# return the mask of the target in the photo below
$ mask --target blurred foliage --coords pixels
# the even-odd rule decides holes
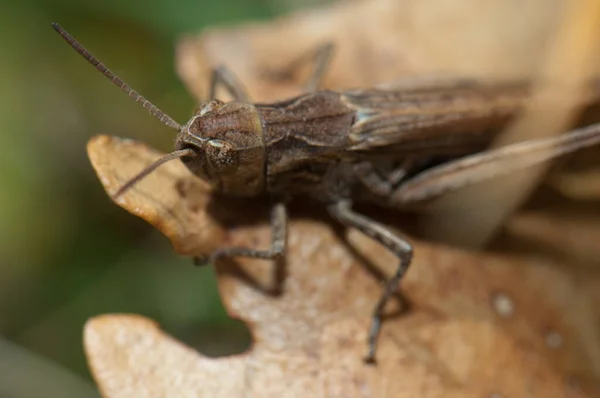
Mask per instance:
[[[33,355],[44,363],[43,367],[54,366],[89,379],[81,344],[82,327],[89,317],[106,312],[135,312],[151,317],[176,336],[212,354],[241,350],[249,340],[244,329],[226,316],[220,304],[211,268],[195,269],[189,259],[177,257],[168,242],[143,222],[112,204],[104,193],[87,160],[85,145],[91,136],[102,133],[139,139],[165,151],[171,148],[174,135],[90,67],[54,33],[49,22],[57,21],[121,77],[176,120],[185,121],[195,105],[174,72],[174,50],[177,38],[184,33],[196,33],[209,24],[231,24],[250,19],[263,19],[315,1],[223,0],[143,1],[92,0],[84,2],[70,0],[30,0],[0,3],[0,36],[2,52],[0,67],[0,149],[0,328],[2,343],[19,348],[6,351],[0,344],[0,393],[13,397],[39,396],[10,376],[6,369],[20,369],[34,378],[40,373],[39,361],[22,359]],[[44,396],[82,396],[67,388],[49,388],[47,379]],[[53,378],[56,384],[65,379]]]

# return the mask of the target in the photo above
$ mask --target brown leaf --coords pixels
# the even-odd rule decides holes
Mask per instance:
[[[153,322],[134,315],[114,315],[95,318],[85,326],[86,348],[92,370],[99,380],[104,397],[150,397],[163,396],[226,397],[249,396],[272,397],[313,396],[352,397],[491,397],[496,396],[575,397],[583,396],[574,382],[556,380],[556,374],[541,357],[522,350],[510,336],[486,323],[469,321],[441,321],[433,319],[414,319],[410,335],[400,346],[386,347],[387,355],[377,367],[365,366],[355,354],[364,347],[364,327],[351,320],[333,322],[326,327],[317,343],[318,354],[287,349],[266,352],[258,348],[247,355],[216,359],[205,358],[161,332]],[[482,343],[473,344],[473,338]]]
[[[299,12],[266,24],[249,24],[236,28],[212,28],[197,37],[188,37],[180,42],[177,53],[177,68],[186,85],[198,99],[207,99],[210,68],[225,64],[245,85],[255,101],[277,100],[300,93],[308,69],[291,81],[272,80],[261,75],[264,71],[280,69],[327,41],[335,44],[334,56],[323,84],[325,88],[344,88],[369,86],[388,83],[405,77],[444,78],[455,76],[471,76],[504,78],[530,75],[538,65],[550,33],[555,25],[561,2],[550,4],[545,0],[530,0],[514,5],[501,0],[481,2],[461,0],[450,3],[444,0],[410,1],[387,0],[355,1],[340,1],[329,8]]]
[[[600,169],[593,169],[584,172],[574,173],[575,172],[558,174],[552,181],[552,184],[565,196],[578,200],[596,200],[600,199]]]
[[[199,255],[214,250],[222,239],[223,229],[203,209],[208,204],[210,187],[200,179],[195,178],[181,162],[169,162],[158,169],[118,199],[116,203],[133,214],[146,220],[170,239],[178,253],[185,255]],[[129,179],[162,155],[138,142],[106,136],[97,136],[88,143],[87,151],[91,162],[107,192],[111,196]]]
[[[401,317],[399,300],[390,304],[379,343],[376,366],[367,366],[362,360],[366,352],[366,334],[373,306],[381,292],[380,274],[391,275],[397,262],[394,256],[357,230],[341,233],[330,226],[322,215],[299,206],[300,213],[292,213],[287,253],[282,263],[242,259],[215,263],[220,291],[228,312],[250,325],[255,344],[246,354],[210,360],[162,333],[153,322],[134,315],[107,315],[90,320],[85,329],[85,350],[95,379],[106,397],[194,396],[471,397],[599,397],[600,355],[598,320],[594,304],[599,302],[597,278],[576,275],[560,264],[538,258],[471,253],[415,241],[415,260],[402,285],[410,305]],[[467,2],[381,0],[341,3],[333,8],[298,14],[271,24],[208,32],[197,38],[187,38],[178,49],[178,70],[197,97],[205,96],[209,65],[225,63],[243,80],[255,100],[278,99],[299,91],[301,77],[289,82],[271,81],[260,76],[261,70],[280,67],[327,37],[339,44],[326,87],[360,86],[433,71],[491,76],[528,74],[536,64],[557,11],[544,0],[516,3],[499,0],[479,3]],[[168,163],[125,195],[117,204],[157,226],[182,254],[206,254],[216,247],[235,245],[265,248],[271,241],[266,217],[249,217],[250,203],[235,204],[211,200],[209,189],[178,162]],[[142,144],[103,136],[91,141],[87,151],[107,192],[113,193],[122,183],[160,155]]]
[[[506,226],[507,231],[533,251],[537,251],[538,254],[543,252],[551,257],[558,258],[564,262],[568,262],[571,267],[578,265],[587,271],[597,273],[600,269],[600,245],[600,218],[598,214],[580,213],[579,214],[566,212],[555,214],[537,211],[520,214],[511,219]]]
[[[312,396],[328,390],[334,396],[383,396],[401,392],[409,396],[485,396],[496,392],[510,397],[534,390],[533,396],[557,397],[573,391],[575,380],[591,380],[597,375],[600,353],[589,292],[594,287],[577,284],[564,270],[544,262],[469,253],[416,243],[416,259],[403,285],[414,307],[408,315],[394,317],[385,323],[378,351],[378,365],[372,368],[361,361],[366,352],[366,334],[372,308],[380,292],[380,283],[360,259],[390,275],[397,260],[367,237],[353,230],[348,233],[349,246],[326,223],[296,218],[291,224],[286,265],[281,295],[270,294],[281,270],[271,263],[252,259],[217,263],[220,291],[229,313],[249,323],[256,344],[249,353],[225,359],[208,359],[157,331],[156,326],[138,317],[106,316],[90,321],[85,334],[86,352],[95,377],[107,397],[155,396],[159,390],[179,397],[178,391],[192,391],[199,396],[237,395],[236,390],[263,397],[280,396],[283,392],[300,397],[302,390]],[[176,164],[166,172],[155,174],[149,185],[132,190],[124,203],[143,217],[160,214],[159,229],[176,242],[190,242],[198,233],[194,224],[187,221],[207,212],[208,198],[195,198],[201,207],[195,213],[175,200],[174,175],[181,184],[193,184],[197,180]],[[159,155],[140,144],[99,137],[94,143],[103,143],[104,157],[113,160],[113,168],[97,169],[109,192],[114,190],[112,172],[131,160],[133,147],[137,158],[151,160]],[[231,228],[227,235],[228,244],[266,248],[271,239],[267,224]],[[171,200],[160,199],[171,190]]]

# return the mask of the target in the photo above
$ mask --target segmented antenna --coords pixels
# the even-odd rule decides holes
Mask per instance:
[[[141,180],[151,173],[157,168],[168,161],[172,160],[186,156],[196,156],[197,154],[193,149],[187,148],[188,149],[179,150],[169,153],[158,159],[129,180],[113,195],[113,199],[117,198],[123,194]]]
[[[158,119],[167,126],[176,130],[181,130],[181,126],[169,116],[162,111],[138,93],[117,76],[87,50],[72,36],[56,23],[52,23],[53,28],[62,36],[64,40],[68,42],[72,48],[82,56],[99,71],[137,103],[141,104],[152,115]]]

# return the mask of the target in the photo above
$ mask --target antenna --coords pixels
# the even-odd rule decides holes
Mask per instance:
[[[187,156],[196,156],[197,154],[192,148],[186,148],[188,149],[179,150],[169,153],[158,159],[129,180],[113,195],[113,199],[117,199],[119,197],[136,184],[141,180],[151,173],[160,166],[168,161]]]
[[[95,57],[72,36],[56,23],[52,23],[53,28],[57,31],[70,46],[82,56],[100,72],[123,91],[137,103],[141,104],[152,115],[158,119],[167,126],[176,130],[181,130],[181,126],[169,116],[162,111],[138,93],[117,76]]]

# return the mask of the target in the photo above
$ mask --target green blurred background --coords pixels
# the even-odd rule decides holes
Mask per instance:
[[[239,351],[248,345],[249,338],[244,326],[226,317],[217,293],[212,268],[194,268],[189,259],[175,256],[168,241],[145,223],[109,202],[86,157],[85,145],[89,138],[100,133],[140,139],[164,151],[170,150],[174,135],[99,74],[78,55],[52,30],[50,22],[57,21],[118,75],[178,121],[186,121],[195,104],[174,72],[174,48],[179,35],[199,32],[208,25],[233,24],[252,19],[265,19],[318,1],[242,0],[121,1],[113,0],[36,0],[13,2],[0,2],[0,149],[0,397],[81,397],[97,395],[84,360],[81,337],[85,321],[96,314],[129,312],[145,315],[156,320],[170,333],[210,355]]]

